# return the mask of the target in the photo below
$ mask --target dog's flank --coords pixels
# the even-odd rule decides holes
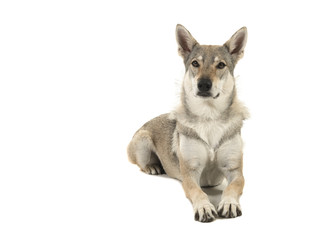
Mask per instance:
[[[186,70],[182,86],[180,105],[171,113],[162,115],[148,122],[136,132],[128,147],[128,155],[131,162],[137,164],[141,170],[149,174],[160,174],[165,173],[171,177],[181,180],[185,193],[193,205],[195,219],[202,222],[213,221],[217,215],[226,218],[241,216],[241,209],[239,201],[244,185],[244,179],[242,171],[243,155],[242,149],[243,145],[240,132],[244,121],[248,116],[248,111],[237,98],[234,75],[234,68],[238,61],[243,56],[247,38],[247,31],[245,27],[239,30],[223,45],[216,46],[206,45],[200,45],[182,25],[176,25],[176,36],[179,54],[183,58]],[[221,184],[225,177],[228,182],[228,186],[223,192],[220,202],[216,209],[210,202],[207,195],[202,191],[201,186],[215,186]]]

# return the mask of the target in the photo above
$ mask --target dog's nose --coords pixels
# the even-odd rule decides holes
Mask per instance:
[[[201,80],[197,83],[199,84],[197,85],[200,92],[207,92],[211,89],[212,85],[212,83],[210,79],[199,79]]]

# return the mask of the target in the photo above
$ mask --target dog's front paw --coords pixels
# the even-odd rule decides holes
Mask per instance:
[[[216,209],[215,208],[209,201],[197,204],[196,205],[194,208],[194,216],[196,221],[205,222],[211,222],[215,220],[217,215]]]
[[[239,203],[235,201],[228,201],[224,199],[219,203],[217,210],[219,216],[225,218],[234,218],[242,215],[242,213],[241,208]]]

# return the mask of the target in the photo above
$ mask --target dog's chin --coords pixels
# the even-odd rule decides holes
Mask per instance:
[[[198,91],[197,96],[204,98],[210,98],[217,99],[219,97],[220,93],[219,93],[214,96],[212,96],[212,94],[208,92],[199,92]]]

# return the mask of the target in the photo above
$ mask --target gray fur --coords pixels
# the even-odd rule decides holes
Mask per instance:
[[[211,45],[204,45],[196,44],[189,55],[184,59],[184,63],[187,71],[188,66],[191,64],[192,59],[200,55],[204,57],[205,60],[206,58],[205,64],[205,68],[208,69],[213,64],[214,60],[215,59],[211,56],[217,56],[225,60],[226,64],[229,69],[231,74],[232,74],[233,76],[234,72],[235,63],[233,58],[229,53],[228,49],[226,45],[221,46]]]
[[[237,98],[235,83],[233,76],[234,68],[238,61],[243,55],[247,35],[246,28],[239,29],[225,44],[220,46],[206,45],[200,45],[182,25],[177,25],[176,32],[176,37],[178,44],[178,52],[183,58],[186,70],[184,82],[182,86],[180,106],[170,113],[161,115],[144,124],[135,134],[129,145],[127,150],[130,161],[138,165],[140,169],[150,174],[160,174],[164,172],[169,176],[180,180],[187,196],[193,204],[196,220],[204,222],[213,221],[217,213],[223,217],[234,217],[242,215],[239,200],[244,184],[244,179],[242,173],[242,142],[240,134],[243,122],[248,116],[248,111]],[[228,181],[228,187],[224,190],[221,201],[217,209],[212,205],[200,186],[213,186],[221,183],[225,177]],[[195,89],[195,82],[201,78],[206,78],[212,81],[213,91],[209,97],[203,98],[194,93]],[[196,59],[201,63],[200,67],[193,68],[190,63]],[[226,65],[225,69],[216,67],[218,61],[224,61]]]

